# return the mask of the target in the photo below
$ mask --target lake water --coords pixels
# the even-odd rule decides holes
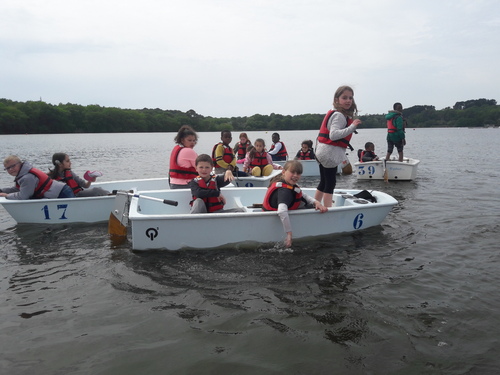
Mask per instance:
[[[357,181],[355,175],[338,177],[338,188],[362,188],[386,191],[400,201],[381,226],[360,232],[332,236],[320,241],[295,241],[292,249],[286,250],[278,245],[247,249],[134,253],[129,242],[116,246],[109,241],[106,224],[49,227],[17,225],[0,206],[0,317],[0,373],[5,374],[325,374],[497,374],[500,367],[498,348],[500,333],[500,271],[499,168],[497,152],[500,129],[456,129],[408,129],[405,155],[421,159],[417,180],[410,182]],[[33,162],[39,169],[48,170],[53,152],[69,152],[75,173],[82,175],[87,169],[103,171],[101,181],[166,176],[174,133],[141,134],[0,135],[2,157],[14,153]],[[361,149],[366,141],[374,141],[378,155],[385,154],[385,129],[360,129],[351,143]],[[303,139],[315,139],[316,131],[282,131],[281,138],[294,154]],[[201,133],[197,153],[209,153],[220,136],[215,133]],[[271,132],[248,132],[252,141],[261,136],[270,144]],[[2,170],[0,187],[10,186],[13,178]],[[303,179],[303,187],[315,187],[317,178]]]

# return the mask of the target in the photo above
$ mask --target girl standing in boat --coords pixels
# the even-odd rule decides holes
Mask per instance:
[[[288,212],[289,210],[293,210],[307,208],[314,208],[322,213],[326,212],[328,209],[317,200],[303,193],[297,184],[302,174],[303,170],[301,162],[297,160],[290,160],[285,163],[282,174],[276,177],[269,187],[264,199],[263,205],[263,209],[269,211],[277,211],[283,225],[284,230],[286,234],[286,238],[284,243],[286,247],[291,247],[292,243],[292,230]]]
[[[328,111],[322,123],[317,140],[316,158],[320,164],[320,182],[317,187],[315,197],[318,201],[322,201],[326,207],[332,207],[333,203],[333,194],[336,184],[336,178],[337,168],[345,159],[346,148],[350,146],[350,141],[352,134],[361,123],[359,119],[352,119],[357,112],[357,107],[353,97],[353,90],[348,86],[341,86],[335,91],[333,106],[335,110]]]
[[[195,131],[188,125],[182,125],[174,139],[176,144],[171,152],[169,164],[169,181],[171,189],[178,189],[189,188],[188,183],[197,176],[195,161],[198,155],[193,149],[197,142],[198,137]]]
[[[50,170],[48,174],[51,179],[63,182],[72,189],[76,197],[106,196],[110,194],[110,192],[102,188],[98,187],[90,188],[92,182],[95,182],[96,177],[88,177],[90,180],[86,180],[73,173],[71,169],[71,162],[69,156],[64,153],[55,153],[52,157],[52,162],[54,166],[54,169]]]

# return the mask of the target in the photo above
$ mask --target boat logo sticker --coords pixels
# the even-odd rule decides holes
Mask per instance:
[[[158,228],[148,228],[145,233],[147,237],[151,239],[152,242],[158,235]]]

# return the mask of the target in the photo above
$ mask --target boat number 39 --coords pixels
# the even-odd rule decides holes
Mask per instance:
[[[375,172],[375,166],[371,165],[366,167],[364,166],[358,166],[358,173],[359,175],[363,175],[367,173],[369,174],[367,175],[373,175]]]
[[[58,204],[57,207],[57,214],[60,215],[59,219],[62,220],[68,219],[67,218],[65,215],[68,205],[69,204]],[[43,206],[42,210],[45,216],[45,220],[51,220],[49,209],[48,205],[44,205],[46,206]]]
[[[364,215],[363,213],[359,213],[354,219],[353,224],[354,229],[360,229],[363,225],[363,221]]]

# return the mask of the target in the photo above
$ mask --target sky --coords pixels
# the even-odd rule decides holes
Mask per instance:
[[[331,108],[335,90],[342,85],[351,85],[360,114],[382,114],[391,109],[394,102],[401,102],[403,106],[432,105],[439,109],[452,106],[458,101],[482,98],[500,100],[500,0],[409,0],[157,0],[1,0],[0,8],[0,97],[21,102],[39,100],[56,105],[61,103],[137,109],[158,108],[165,110],[195,111],[202,116],[224,117],[278,114],[289,115],[324,113]]]

